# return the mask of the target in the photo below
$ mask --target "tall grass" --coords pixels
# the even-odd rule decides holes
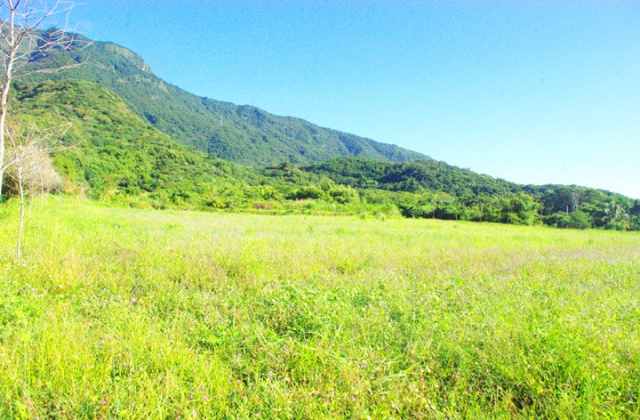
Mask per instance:
[[[198,213],[107,208],[91,202],[54,198],[45,205],[35,204],[26,224],[23,260],[18,264],[13,257],[17,219],[12,202],[0,208],[0,418],[327,418],[591,418],[640,416],[640,235],[636,233],[555,230],[547,228],[423,220]]]

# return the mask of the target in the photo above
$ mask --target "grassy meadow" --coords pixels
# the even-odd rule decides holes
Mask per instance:
[[[181,212],[111,208],[92,202],[51,196],[45,205],[37,201],[27,213],[23,260],[17,264],[14,254],[17,214],[15,201],[0,206],[0,418],[279,418],[324,419],[449,418],[640,418],[640,234],[609,231],[575,231],[536,227],[425,220]]]

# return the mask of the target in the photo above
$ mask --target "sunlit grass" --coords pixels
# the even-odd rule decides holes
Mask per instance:
[[[36,201],[27,222],[22,264],[13,259],[16,218],[12,202],[0,208],[0,417],[13,418],[346,418],[419,418],[538,417],[563,418],[638,417],[640,384],[640,234],[634,233],[565,230],[424,220],[197,213],[106,208],[94,203],[51,197],[44,208]]]

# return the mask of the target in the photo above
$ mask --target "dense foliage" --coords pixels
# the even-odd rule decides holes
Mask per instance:
[[[57,154],[54,161],[59,169],[67,178],[67,190],[85,190],[93,196],[105,199],[119,191],[130,196],[158,192],[187,196],[211,183],[215,173],[213,166],[204,164],[208,156],[178,143],[140,119],[115,95],[106,89],[94,84],[76,81],[52,82],[48,81],[41,84],[18,84],[15,90],[14,114],[29,122],[42,126],[53,126],[68,122],[73,125],[61,141],[67,149]]]
[[[427,159],[403,164],[365,159],[350,159],[336,158],[329,161],[302,166],[304,170],[326,176],[339,183],[365,189],[373,188],[394,191],[405,191],[419,193],[427,191],[442,191],[452,196],[461,197],[467,195],[502,195],[521,191],[520,185],[455,167],[432,159]]]
[[[382,160],[405,161],[425,158],[422,154],[349,134],[323,128],[297,118],[276,116],[251,106],[240,106],[194,95],[167,83],[155,75],[141,57],[127,49],[112,43],[95,42],[88,46],[47,57],[35,57],[31,66],[70,67],[60,72],[34,75],[24,80],[35,81],[70,79],[79,79],[95,82],[112,90],[123,99],[134,112],[160,130],[182,143],[224,159],[250,165],[266,165],[287,161],[300,163],[326,160],[336,156],[359,156]],[[78,42],[82,43],[84,39],[78,36]],[[84,65],[74,67],[78,62]]]
[[[335,158],[329,161],[303,166],[302,169],[331,179],[337,183],[351,186],[360,189],[376,189],[411,192],[417,194],[396,202],[403,214],[410,217],[425,217],[522,224],[534,224],[540,221],[551,226],[583,229],[591,227],[622,230],[640,230],[640,200],[633,200],[622,195],[584,187],[555,185],[537,186],[525,186],[479,174],[430,159],[406,163],[397,163],[358,159]]]
[[[640,230],[640,200],[634,200],[619,194],[583,187],[556,185],[547,185],[539,187],[528,186],[524,189],[531,193],[541,205],[541,212],[542,220],[548,225],[566,228],[577,228],[582,229],[592,227],[621,230]]]
[[[329,203],[345,204],[351,200],[357,201],[359,197],[355,190],[326,180],[322,183],[319,176],[304,172],[290,164],[284,164],[261,170],[218,159],[179,143],[135,115],[120,98],[105,88],[93,83],[74,80],[16,85],[12,108],[13,118],[27,124],[49,127],[71,122],[71,128],[61,140],[64,149],[55,155],[54,163],[66,180],[63,188],[66,192],[86,195],[104,201],[119,201],[142,206],[196,208],[239,208],[259,210],[284,210],[282,203],[312,198]],[[301,205],[292,203],[295,210]]]

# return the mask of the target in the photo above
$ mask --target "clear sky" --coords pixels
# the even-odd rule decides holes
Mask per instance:
[[[520,183],[561,183],[603,188],[640,199],[640,1],[519,0],[501,1],[427,1],[355,0],[351,1],[141,0],[84,0],[71,13],[70,25],[93,39],[116,42],[140,54],[160,77],[195,94],[234,103],[254,105],[274,114],[300,117],[317,124],[412,149],[454,165]]]

